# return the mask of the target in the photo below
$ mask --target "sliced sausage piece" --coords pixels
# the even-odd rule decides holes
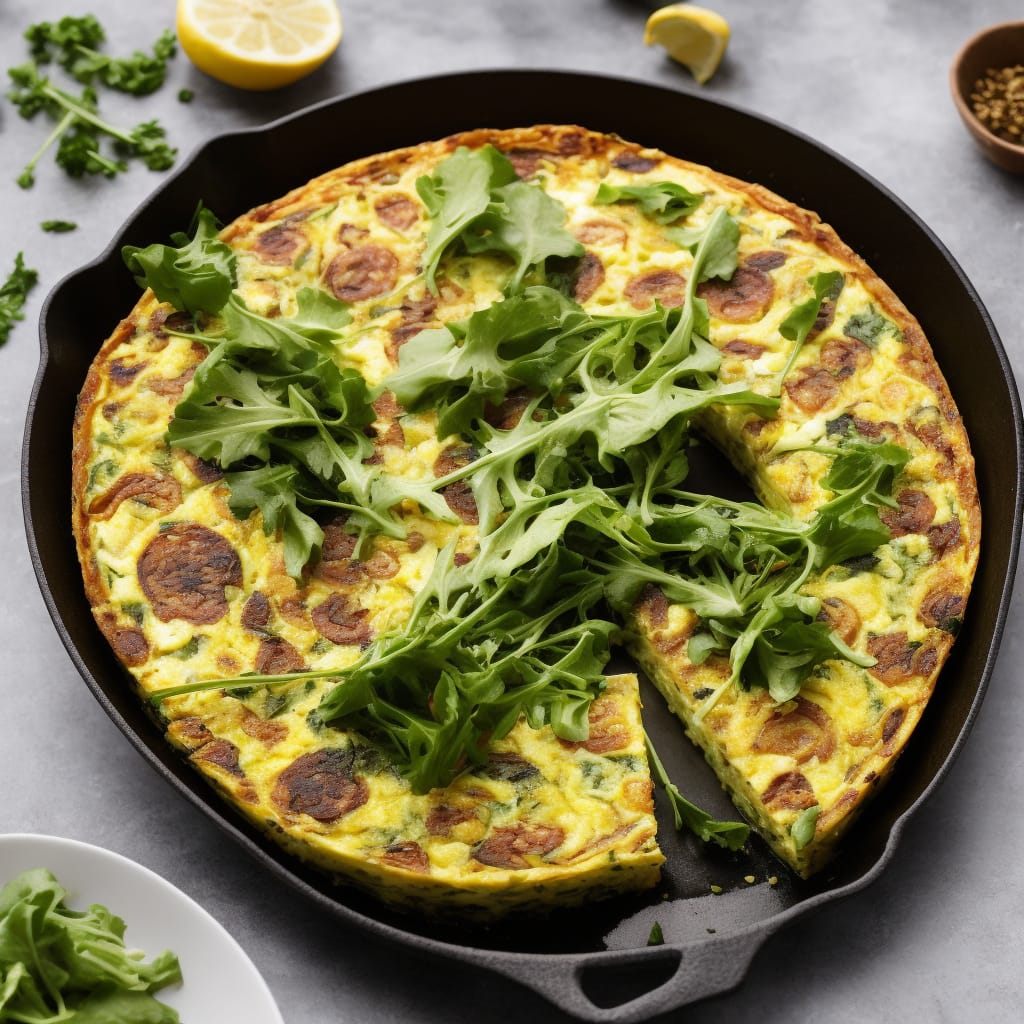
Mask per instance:
[[[826,370],[816,366],[803,367],[792,379],[785,381],[785,388],[790,398],[798,407],[807,412],[817,412],[833,401],[837,394],[840,386],[835,377]]]
[[[258,674],[277,675],[301,671],[305,666],[303,658],[293,645],[281,638],[275,637],[267,637],[262,640],[255,659],[255,667]]]
[[[647,309],[657,300],[666,308],[682,306],[685,302],[686,280],[676,272],[666,269],[651,271],[632,277],[625,287],[625,296],[635,309]]]
[[[241,614],[241,623],[244,628],[254,631],[259,631],[266,627],[269,621],[271,609],[268,598],[261,592],[255,590],[246,601]]]
[[[794,709],[786,711],[774,711],[762,727],[752,746],[758,752],[792,756],[799,765],[817,756],[822,763],[831,757],[835,748],[835,734],[831,719],[820,705],[802,697],[797,697]]]
[[[762,794],[762,801],[769,810],[778,810],[787,809],[802,810],[815,805],[818,801],[811,785],[803,773],[796,771],[787,771],[775,777]]]
[[[177,524],[152,539],[138,558],[138,575],[140,584],[157,617],[164,622],[179,618],[196,625],[213,624],[223,618],[229,608],[224,588],[242,586],[241,564],[237,552],[223,536],[208,528],[197,524]]]
[[[431,808],[427,815],[426,826],[428,833],[433,836],[448,837],[455,826],[478,817],[472,808],[448,804],[440,804]]]
[[[653,584],[647,583],[644,588],[636,605],[636,612],[641,613],[646,613],[649,624],[655,628],[665,628],[668,624],[668,613],[669,603],[665,594],[662,589]]]
[[[758,359],[766,351],[765,346],[738,338],[729,341],[722,347],[722,351],[738,358],[751,359]]]
[[[172,475],[160,474],[128,473],[119,478],[105,493],[94,498],[89,505],[88,513],[102,519],[110,519],[125,500],[134,500],[161,513],[169,512],[181,504],[182,496],[181,485]]]
[[[428,874],[430,870],[430,864],[428,856],[419,844],[414,841],[402,841],[391,845],[386,848],[380,858],[381,862],[389,865],[420,874]]]
[[[629,732],[617,701],[614,697],[604,696],[593,701],[588,712],[589,734],[587,740],[575,742],[561,740],[562,745],[570,749],[585,749],[594,754],[604,754],[626,747],[629,742]]]
[[[887,714],[883,723],[882,732],[883,747],[882,752],[888,755],[892,753],[895,745],[894,741],[897,736],[906,716],[906,709],[902,707],[894,707]]]
[[[831,627],[847,645],[852,644],[860,632],[861,626],[861,618],[856,609],[842,599],[835,597],[828,597],[822,600],[822,607],[818,616],[819,620],[828,622]]]
[[[401,231],[407,230],[419,220],[420,208],[416,202],[404,193],[394,192],[379,197],[373,205],[379,219],[384,223],[391,227]]]
[[[899,685],[916,676],[929,676],[937,662],[937,653],[934,647],[908,642],[907,632],[901,631],[893,633],[872,635],[868,637],[867,646],[868,653],[876,659],[876,664],[869,669],[870,674],[888,686]]]
[[[337,254],[332,260],[324,273],[324,280],[327,287],[338,300],[349,303],[359,302],[392,291],[397,280],[398,260],[391,251],[379,245],[365,244]]]
[[[635,173],[646,173],[658,166],[659,161],[653,158],[645,157],[630,151],[621,151],[611,162],[617,168]]]
[[[141,630],[134,627],[120,626],[116,616],[110,612],[105,612],[98,618],[98,625],[119,658],[125,665],[133,667],[145,664],[149,657],[150,650],[147,638]]]
[[[371,639],[372,629],[368,621],[369,611],[364,608],[353,606],[345,595],[335,592],[312,610],[313,623],[322,636],[336,644],[343,645],[365,644]]]
[[[288,727],[285,723],[264,718],[244,707],[241,725],[244,734],[257,739],[269,746],[273,746],[285,739],[288,734]]]
[[[936,557],[940,558],[961,545],[961,527],[959,519],[954,516],[945,523],[931,526],[928,529],[927,533],[929,545]]]
[[[575,229],[574,233],[577,240],[586,245],[595,245],[616,246],[624,249],[628,239],[628,232],[623,225],[615,221],[600,219],[594,219],[586,222]]]
[[[856,370],[868,366],[871,361],[871,349],[859,340],[848,337],[840,338],[831,338],[823,345],[820,357],[820,364],[828,371],[841,380],[853,375]]]
[[[926,493],[917,490],[905,489],[897,495],[898,509],[883,509],[879,514],[880,518],[889,528],[893,537],[922,533],[935,517],[936,507]]]
[[[244,778],[244,773],[239,764],[239,751],[236,745],[226,739],[214,738],[194,752],[191,756],[193,760],[199,760],[214,764],[237,777]]]
[[[716,278],[699,283],[696,294],[706,300],[711,316],[734,323],[749,323],[762,319],[774,300],[774,283],[771,277],[763,271],[746,265],[737,268],[730,280],[726,281]]]
[[[533,396],[526,388],[517,388],[510,392],[501,404],[497,406],[486,404],[484,417],[486,422],[497,429],[506,430],[514,429],[520,421]]]
[[[315,751],[300,756],[278,776],[271,795],[272,802],[285,814],[305,814],[323,823],[331,823],[365,804],[369,797],[369,789],[364,779],[353,774],[354,757],[351,750],[334,748]]]
[[[573,289],[573,297],[577,303],[583,304],[592,296],[605,280],[605,271],[604,266],[600,258],[591,252],[587,252],[580,261],[575,277]]]
[[[747,256],[744,260],[744,265],[765,272],[781,267],[787,261],[787,254],[778,250],[766,250]]]
[[[516,870],[531,867],[528,856],[544,856],[556,849],[564,842],[564,831],[559,827],[525,823],[519,825],[497,828],[475,850],[473,856],[477,861],[488,866]]]
[[[263,232],[256,237],[254,246],[261,263],[272,265],[291,266],[301,253],[307,250],[310,244],[303,228],[293,222],[287,220]]]
[[[964,599],[962,594],[957,592],[947,584],[942,584],[926,596],[918,611],[918,618],[927,625],[950,631],[954,628],[953,623],[962,616],[964,607]]]
[[[441,493],[451,511],[455,513],[461,521],[469,525],[479,525],[479,513],[471,487],[465,480],[458,480],[442,488]],[[468,465],[478,457],[474,449],[468,447],[450,446],[440,453],[433,465],[435,476],[441,478]]]

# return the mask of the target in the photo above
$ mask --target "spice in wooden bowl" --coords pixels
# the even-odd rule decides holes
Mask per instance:
[[[989,131],[1008,142],[1020,145],[1024,144],[1024,65],[1017,65],[998,68],[988,68],[983,76],[977,80],[970,96],[973,113]]]

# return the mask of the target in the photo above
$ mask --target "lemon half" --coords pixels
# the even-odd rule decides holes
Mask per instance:
[[[177,34],[183,50],[199,69],[222,82],[245,89],[266,90],[287,85],[309,74],[321,65],[337,48],[342,32],[341,16],[334,0],[177,0]]]
[[[648,45],[658,44],[664,47],[670,57],[690,70],[697,82],[702,84],[708,80],[718,68],[730,37],[729,24],[722,16],[711,10],[688,4],[674,4],[652,12],[646,24],[644,42]]]

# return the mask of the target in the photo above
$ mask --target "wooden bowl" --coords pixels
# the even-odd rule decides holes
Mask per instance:
[[[966,127],[984,154],[999,167],[1013,173],[1024,174],[1024,136],[1021,144],[1011,143],[999,137],[982,124],[973,112],[970,97],[978,80],[984,76],[989,68],[1001,68],[1024,63],[1024,20],[999,24],[983,30],[968,41],[955,58],[950,72],[950,85],[956,107]]]

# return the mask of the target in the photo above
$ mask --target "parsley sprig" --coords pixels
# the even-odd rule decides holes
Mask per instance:
[[[99,84],[138,96],[149,94],[163,83],[167,62],[174,54],[176,46],[173,34],[165,31],[154,46],[152,56],[137,52],[128,58],[115,59],[94,50],[105,38],[102,28],[93,16],[65,18],[56,23],[43,22],[30,27],[25,34],[33,59],[7,71],[13,85],[7,95],[22,117],[31,121],[43,112],[54,122],[53,128],[16,180],[23,189],[33,186],[36,166],[48,150],[57,145],[56,162],[70,177],[98,174],[111,178],[126,170],[128,158],[140,159],[149,169],[164,170],[173,165],[177,152],[166,142],[164,130],[156,120],[145,121],[129,129],[110,123],[99,114],[96,88]],[[77,96],[53,84],[40,68],[54,60],[85,88]],[[104,142],[112,142],[112,151],[104,152]]]
[[[23,309],[28,293],[37,282],[38,276],[36,271],[25,266],[23,255],[20,251],[16,256],[13,269],[0,288],[0,345],[5,344],[16,321],[24,319]]]

